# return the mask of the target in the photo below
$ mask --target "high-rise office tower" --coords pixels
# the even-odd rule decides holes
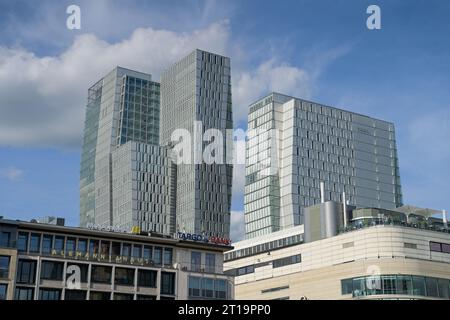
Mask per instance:
[[[267,234],[303,223],[303,211],[305,207],[320,203],[320,181],[325,183],[325,200],[342,201],[342,195],[344,191],[349,204],[359,207],[395,208],[402,204],[402,199],[394,124],[355,113],[280,94],[274,93],[250,105],[248,120],[249,137],[246,148],[245,218],[246,238]]]
[[[192,155],[190,163],[177,164],[176,211],[177,230],[200,234],[225,237],[229,237],[232,178],[232,165],[215,163],[207,164],[194,158],[194,153],[199,149],[203,149],[209,142],[196,142],[194,135],[201,136],[208,129],[219,129],[223,134],[223,143],[226,138],[225,129],[233,129],[232,112],[230,70],[230,59],[226,57],[199,50],[195,50],[162,73],[161,80],[161,145],[168,145],[172,143],[172,133],[177,129],[186,129],[192,138]],[[223,155],[225,156],[227,151],[224,146]]]
[[[168,233],[173,232],[173,228],[164,224],[171,224],[174,213],[170,208],[174,199],[170,194],[172,178],[170,176],[171,166],[166,158],[167,149],[159,146],[160,84],[151,80],[151,75],[117,67],[90,88],[88,94],[80,176],[80,226],[86,226],[90,223],[128,228],[139,225],[143,230]]]

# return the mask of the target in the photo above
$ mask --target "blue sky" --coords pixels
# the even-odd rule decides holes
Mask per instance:
[[[80,149],[87,88],[117,64],[151,73],[156,80],[163,69],[195,47],[229,55],[232,60],[233,104],[236,127],[246,127],[246,112],[249,103],[273,90],[362,113],[395,123],[404,202],[439,209],[450,209],[449,191],[450,171],[450,47],[450,1],[348,1],[268,1],[38,1],[4,1],[0,2],[0,133],[0,214],[11,218],[28,219],[45,215],[65,216],[72,225],[78,224],[78,188]],[[233,223],[242,231],[243,190],[242,169],[236,169],[233,203]],[[81,7],[81,30],[68,30],[65,25],[67,16],[66,9],[72,3]],[[367,8],[372,3],[381,7],[381,30],[366,29]]]

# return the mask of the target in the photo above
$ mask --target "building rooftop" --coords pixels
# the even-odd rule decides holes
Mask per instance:
[[[224,252],[233,249],[233,246],[222,245],[200,241],[194,241],[179,239],[174,236],[153,234],[148,235],[140,234],[135,234],[128,232],[120,232],[97,230],[87,228],[63,226],[54,225],[35,222],[29,222],[17,220],[4,219],[0,219],[0,224],[7,224],[16,226],[22,229],[36,230],[66,234],[69,234],[112,239],[118,239],[138,242],[159,243],[163,244],[202,249]]]

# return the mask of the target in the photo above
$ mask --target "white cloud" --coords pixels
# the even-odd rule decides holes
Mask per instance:
[[[307,99],[311,97],[312,91],[312,79],[306,70],[284,63],[280,63],[272,59],[261,64],[255,71],[249,71],[237,72],[233,80],[233,108],[234,118],[236,122],[242,121],[246,122],[248,113],[248,108],[249,104],[254,102],[258,99],[272,92],[277,92]]]
[[[189,33],[176,33],[171,31],[148,28],[137,28],[128,39],[115,43],[108,43],[91,34],[85,34],[77,37],[72,45],[59,56],[38,57],[31,52],[25,50],[0,47],[0,99],[2,103],[0,110],[0,145],[20,146],[25,145],[41,146],[72,147],[80,145],[88,87],[117,65],[150,73],[157,79],[162,70],[195,48],[200,48],[225,55],[229,36],[229,26],[227,21],[222,21]]]
[[[15,182],[20,180],[23,176],[24,172],[21,170],[15,167],[9,167],[9,168],[1,170],[0,171],[0,176],[2,176],[6,178],[11,181]]]
[[[239,241],[244,239],[245,232],[244,213],[243,211],[232,211],[231,214],[231,232],[230,236],[232,241],[235,242]]]

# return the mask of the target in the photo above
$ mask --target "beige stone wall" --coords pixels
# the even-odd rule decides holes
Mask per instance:
[[[235,277],[235,293],[236,299],[269,299],[280,298],[288,296],[292,299],[299,299],[302,295],[312,299],[334,299],[351,298],[341,296],[341,279],[370,275],[368,268],[379,268],[381,274],[400,274],[415,275],[444,278],[450,279],[450,254],[430,251],[429,242],[432,241],[450,244],[450,234],[404,227],[388,226],[375,226],[346,233],[331,238],[274,250],[269,252],[225,262],[224,270],[232,269],[269,262],[268,264],[258,268],[252,273]],[[276,268],[272,267],[271,260],[301,254],[301,263],[294,264]],[[288,284],[290,289],[261,294],[261,290],[284,286]]]
[[[322,299],[352,299],[351,295],[341,295],[341,280],[343,279],[369,275],[368,268],[372,266],[378,267],[381,274],[385,275],[392,274],[398,274],[417,275],[450,279],[450,268],[448,264],[437,262],[403,258],[382,258],[363,260],[301,272],[284,275],[257,281],[239,284],[235,288],[235,299],[256,299],[266,300],[287,297],[292,300],[299,300],[302,296],[306,296],[309,300]],[[289,289],[266,293],[261,293],[262,290],[279,287],[289,286]]]

